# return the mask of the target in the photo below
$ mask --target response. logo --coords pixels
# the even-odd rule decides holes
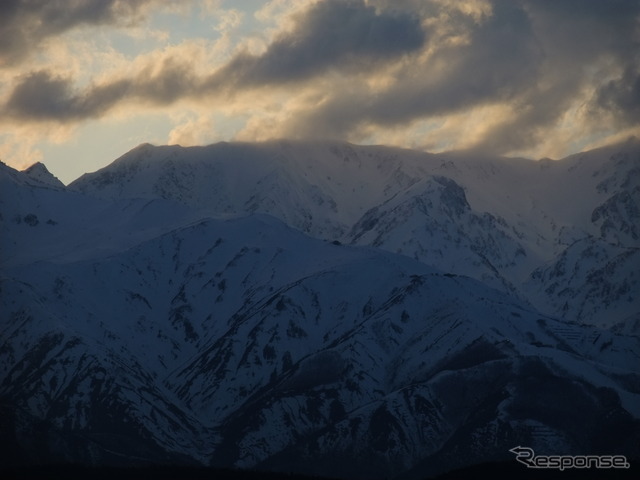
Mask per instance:
[[[631,466],[624,455],[582,455],[574,456],[566,455],[536,456],[534,450],[530,448],[518,446],[508,450],[516,455],[516,460],[529,468],[546,469],[557,469],[562,470],[575,468],[579,469],[588,468],[608,469],[613,468],[622,468],[627,469]]]

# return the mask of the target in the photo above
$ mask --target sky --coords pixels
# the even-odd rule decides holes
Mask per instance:
[[[384,144],[435,152],[467,148],[501,155],[556,158],[640,134],[640,0],[169,0],[1,0],[0,5],[0,160],[20,170],[40,160],[65,183],[106,165],[140,143],[202,145],[223,141],[259,141],[282,138],[339,140],[362,144]]]

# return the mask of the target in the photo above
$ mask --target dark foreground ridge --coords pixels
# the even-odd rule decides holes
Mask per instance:
[[[482,479],[484,478],[530,480],[539,479],[546,480],[601,479],[624,479],[637,478],[639,460],[629,460],[631,467],[627,469],[598,469],[594,468],[582,469],[577,468],[560,470],[556,469],[542,469],[528,468],[516,461],[510,462],[491,462],[451,471],[433,478],[433,480]]]
[[[0,478],[7,480],[40,480],[71,480],[78,479],[107,480],[116,479],[120,480],[133,479],[172,480],[176,479],[189,480],[255,480],[259,479],[268,480],[329,480],[324,477],[307,476],[303,475],[258,471],[176,466],[128,467],[95,467],[76,465],[51,465],[45,466],[15,468],[7,469],[0,468]]]
[[[7,469],[0,467],[0,478],[7,480],[65,480],[86,479],[99,480],[116,479],[120,480],[133,479],[145,479],[162,480],[166,479],[199,480],[242,480],[246,479],[277,480],[332,480],[327,477],[322,477],[285,473],[245,470],[222,469],[201,467],[167,466],[137,467],[93,467],[78,465],[48,465],[50,466],[19,467]],[[632,460],[630,469],[566,469],[562,471],[555,469],[531,469],[515,462],[492,462],[456,470],[434,477],[428,477],[423,480],[447,480],[488,478],[497,479],[508,478],[527,479],[560,479],[564,480],[581,479],[624,479],[637,478],[639,460]],[[401,475],[397,479],[406,478]]]

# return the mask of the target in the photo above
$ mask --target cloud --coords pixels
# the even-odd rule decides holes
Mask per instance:
[[[360,0],[325,0],[314,4],[300,15],[295,29],[277,36],[262,55],[240,53],[211,79],[210,85],[232,84],[236,87],[260,86],[296,82],[309,79],[330,69],[351,71],[372,68],[375,63],[386,61],[420,49],[426,41],[426,35],[422,28],[418,17],[407,12],[386,11],[378,12]]]
[[[148,65],[131,78],[112,78],[100,84],[93,84],[81,91],[73,90],[73,79],[57,76],[46,70],[37,71],[22,78],[12,91],[3,110],[6,115],[15,119],[42,122],[54,121],[59,122],[75,122],[86,119],[102,117],[112,109],[126,101],[133,101],[155,105],[170,105],[193,90],[197,81],[188,63],[168,56],[158,65]]]
[[[13,65],[22,62],[45,40],[80,26],[87,25],[118,25],[123,26],[136,24],[141,20],[150,5],[168,3],[167,0],[3,0],[0,4],[0,67]]]
[[[514,152],[533,147],[554,135],[553,130],[569,111],[588,99],[588,91],[600,88],[596,103],[630,122],[638,122],[639,77],[637,68],[626,68],[624,75],[600,86],[603,77],[623,65],[637,65],[639,3],[624,1],[605,2],[586,0],[562,2],[494,0],[490,9],[451,9],[447,2],[440,0],[431,5],[441,8],[431,11],[438,23],[427,22],[443,34],[433,33],[428,54],[414,57],[385,89],[372,89],[363,84],[343,85],[328,92],[313,110],[298,111],[288,119],[285,130],[298,137],[321,135],[332,138],[347,135],[357,141],[373,129],[410,127],[416,121],[475,111],[491,106],[508,105],[494,110],[499,117],[491,119],[489,128],[482,129],[473,146],[500,153]],[[575,126],[575,135],[589,135],[583,128],[604,128],[585,124]],[[461,138],[459,143],[467,143],[467,139]]]
[[[420,118],[443,115],[490,103],[514,101],[522,91],[531,88],[535,84],[542,57],[534,38],[530,22],[525,12],[512,2],[502,2],[489,20],[481,24],[473,24],[473,29],[468,32],[469,24],[461,18],[455,20],[469,35],[468,42],[440,47],[422,61],[415,59],[396,72],[396,78],[382,89],[368,89],[365,85],[350,83],[332,91],[315,110],[301,113],[301,117],[291,122],[297,136],[307,136],[319,131],[332,138],[343,132],[356,131],[360,127],[370,124],[392,127],[410,123]]]
[[[626,66],[637,65],[640,40],[638,28],[640,17],[640,3],[623,0],[604,2],[597,0],[569,0],[561,2],[546,0],[523,0],[522,4],[530,19],[535,37],[543,58],[533,88],[525,90],[516,98],[518,107],[514,114],[496,125],[478,142],[477,147],[500,152],[520,152],[545,144],[554,144],[553,137],[566,135],[566,130],[560,133],[559,128],[570,116],[574,139],[565,137],[567,144],[577,137],[587,137],[599,131],[601,136],[607,128],[616,128],[615,123],[603,122],[602,111],[608,108],[620,120],[626,117],[628,126],[633,120],[633,72]],[[623,78],[603,83],[604,79],[621,68],[627,72]],[[586,108],[597,112],[598,119],[580,113]],[[600,91],[594,104],[590,94],[593,90]]]
[[[50,121],[58,121],[62,122],[100,116],[117,102],[124,97],[130,85],[130,81],[122,80],[101,86],[95,86],[86,93],[77,93],[73,91],[71,79],[55,76],[47,71],[39,71],[26,76],[14,89],[6,104],[5,111],[14,118],[27,120]]]
[[[196,67],[188,59],[166,58],[158,65],[150,64],[131,77],[113,78],[100,84],[87,86],[82,92],[73,89],[73,79],[60,77],[47,70],[38,71],[23,77],[14,87],[7,100],[4,111],[14,118],[38,121],[79,121],[83,119],[100,117],[120,103],[127,101],[145,102],[154,105],[167,105],[180,99],[236,93],[248,89],[265,86],[279,87],[283,83],[306,80],[331,68],[352,70],[356,68],[370,68],[372,62],[388,60],[419,48],[426,40],[417,17],[403,13],[381,13],[359,1],[328,0],[314,4],[300,18],[298,27],[294,30],[280,35],[261,56],[254,56],[245,52],[237,54],[226,65],[208,76],[198,77],[194,72]]]
[[[220,26],[239,35],[250,21],[279,26],[277,33],[264,35],[265,47],[250,51],[244,42],[233,46],[226,32],[215,42],[206,41],[148,52],[131,61],[123,55],[115,66],[79,87],[78,80],[46,64],[5,84],[0,112],[2,121],[76,123],[113,114],[171,105],[197,109],[198,119],[181,123],[169,135],[175,141],[194,143],[200,134],[189,135],[189,127],[201,133],[209,128],[207,109],[230,119],[226,123],[216,116],[216,125],[233,125],[238,138],[297,137],[339,138],[354,141],[392,138],[399,143],[412,144],[437,144],[440,135],[451,148],[458,144],[505,154],[544,145],[574,142],[570,134],[593,138],[608,129],[632,128],[640,123],[639,19],[640,2],[621,0],[404,0],[330,0],[314,1],[272,0],[253,17],[234,11],[216,11]],[[123,25],[139,21],[150,5],[164,3],[160,0],[141,0],[137,2],[76,0],[65,14],[60,11],[63,1],[10,1],[1,4],[0,27],[24,34],[35,31],[33,45],[80,25]],[[19,51],[20,34],[14,46],[5,41],[0,51]],[[50,15],[55,20],[47,27],[35,22]],[[225,53],[214,58],[209,54],[219,44]],[[596,115],[614,117],[615,121],[596,122]],[[22,19],[19,28],[5,18]],[[219,0],[213,0],[206,4],[218,8]]]
[[[313,3],[318,0],[270,0],[264,4],[261,8],[254,13],[254,17],[262,23],[284,23],[290,16],[298,14],[302,10],[309,8],[310,3]]]
[[[605,83],[598,91],[595,99],[596,105],[607,111],[613,113],[615,118],[623,125],[636,125],[640,124],[640,70],[635,62],[635,66],[628,66],[620,77]]]
[[[215,139],[215,126],[213,120],[207,115],[202,115],[197,118],[191,118],[184,121],[172,129],[168,137],[168,145],[194,146],[201,145],[211,142]]]
[[[20,132],[20,135],[10,135],[5,134],[0,136],[0,161],[6,162],[8,158],[11,160],[10,165],[14,168],[22,170],[34,164],[43,160],[43,153],[34,146],[35,140],[28,137],[28,132],[24,132]],[[27,137],[23,134],[27,133]]]

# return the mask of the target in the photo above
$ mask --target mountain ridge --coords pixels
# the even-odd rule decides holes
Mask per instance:
[[[272,141],[259,144],[243,143],[220,143],[205,147],[190,147],[141,145],[98,172],[87,174],[69,185],[70,189],[105,198],[163,198],[207,211],[212,216],[242,215],[260,212],[276,216],[287,224],[315,237],[350,244],[373,244],[379,248],[405,254],[446,271],[470,276],[531,301],[549,314],[564,315],[563,309],[538,300],[551,285],[535,286],[536,280],[549,278],[534,272],[558,261],[573,243],[590,238],[603,250],[610,243],[618,244],[622,254],[637,262],[640,239],[634,225],[640,222],[640,140],[633,139],[568,157],[564,160],[539,162],[523,159],[494,158],[486,155],[468,158],[469,152],[435,154],[377,146],[358,146],[345,143]],[[640,316],[637,308],[611,318],[596,317],[583,308],[581,320],[610,325]],[[441,208],[458,197],[465,212],[441,212]],[[467,245],[456,248],[452,238],[463,239]],[[625,282],[638,286],[638,280],[627,276]],[[596,295],[594,301],[604,302],[604,292]],[[598,267],[583,276],[595,278]],[[453,195],[447,202],[438,196]],[[589,255],[588,247],[578,255]],[[447,188],[438,178],[447,179]],[[398,203],[404,197],[404,206]]]

